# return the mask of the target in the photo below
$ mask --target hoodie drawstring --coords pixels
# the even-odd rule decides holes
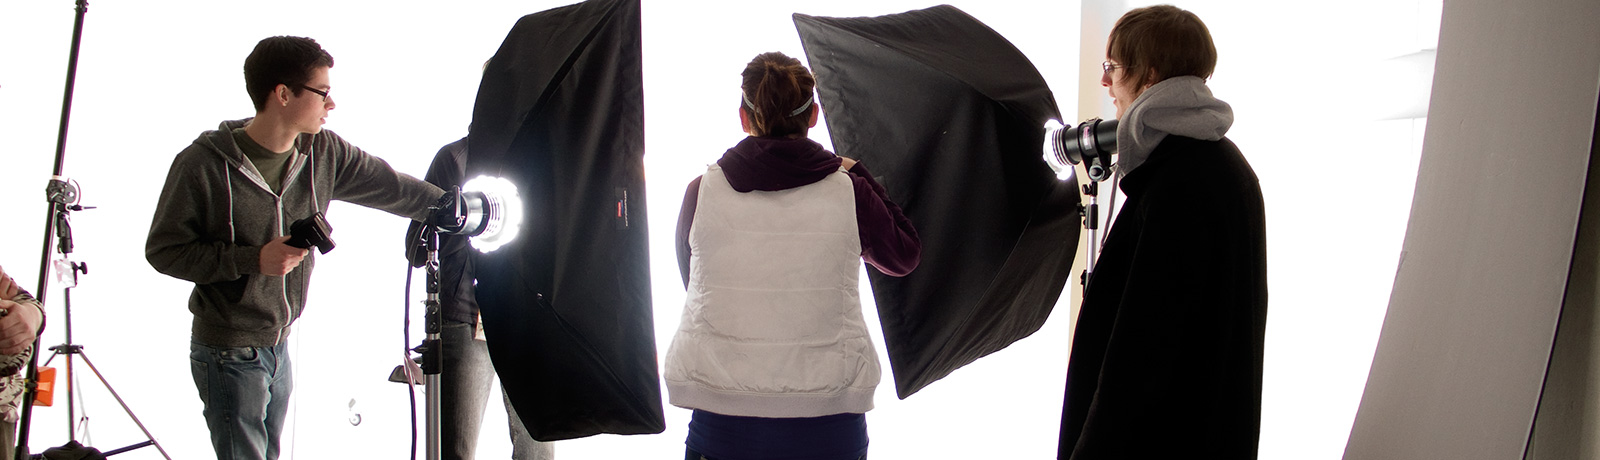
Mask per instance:
[[[230,232],[230,243],[237,243],[237,238],[234,224],[233,193],[231,182],[231,166],[225,162],[222,165],[225,172],[225,182],[227,185],[228,219],[228,224]]]
[[[314,208],[314,212],[320,213],[320,203],[318,200],[315,185],[317,178],[315,170],[314,145],[314,134],[313,136],[313,142],[307,142],[307,160],[309,164],[311,176],[310,181],[311,201]]]

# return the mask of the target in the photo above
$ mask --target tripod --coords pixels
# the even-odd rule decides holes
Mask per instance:
[[[63,290],[65,325],[65,343],[51,347],[52,355],[43,365],[47,366],[58,356],[65,355],[66,388],[69,440],[76,441],[76,413],[74,391],[73,357],[78,355],[146,437],[146,441],[103,453],[107,456],[153,445],[169,460],[172,459],[155,440],[151,434],[88,357],[82,346],[72,343],[71,298],[72,289],[76,287],[78,275],[88,273],[87,262],[74,262],[69,259],[72,249],[71,231],[67,216],[67,210],[77,211],[91,208],[74,205],[62,207],[58,219],[56,230],[60,241],[58,248],[63,256],[62,261],[68,269],[68,280],[64,283]]]
[[[171,458],[154,439],[84,353],[81,346],[72,343],[71,292],[80,273],[87,273],[87,264],[71,262],[70,258],[73,248],[69,218],[69,212],[90,209],[76,204],[79,194],[78,189],[63,176],[65,147],[70,117],[70,111],[87,1],[77,0],[75,23],[72,40],[52,177],[46,188],[46,197],[49,204],[42,250],[36,298],[42,308],[47,298],[53,240],[59,240],[55,248],[62,254],[71,282],[63,289],[66,343],[51,348],[54,352],[47,364],[57,355],[66,354],[66,361],[69,438],[76,441],[75,408],[73,398],[72,369],[73,355],[80,355],[91,370],[144,433],[147,441],[103,453],[108,456],[154,444],[165,458]],[[16,460],[26,459],[29,455],[28,443],[33,407],[32,402],[37,391],[37,361],[42,339],[36,338],[27,371],[27,389],[23,396],[22,411],[18,426]]]
[[[53,352],[43,365],[47,366],[58,356],[65,355],[66,392],[68,412],[68,424],[69,440],[76,441],[76,410],[74,394],[73,356],[78,355],[144,434],[147,441],[103,453],[110,455],[153,445],[167,458],[171,458],[163,449],[92,362],[81,345],[73,344],[71,295],[80,274],[88,274],[87,262],[74,262],[70,258],[74,248],[70,223],[70,212],[94,209],[75,204],[78,193],[77,188],[57,175],[46,188],[52,211],[51,226],[57,243],[54,248],[63,256],[56,268],[62,270],[63,284],[65,343],[50,348]],[[32,404],[25,404],[19,426],[18,459],[27,454],[27,436],[32,414]],[[37,365],[30,364],[28,392],[25,396],[24,402],[31,402],[37,387]],[[43,299],[47,281],[47,273],[41,273],[39,299]],[[51,240],[47,238],[45,244],[48,252]],[[36,339],[35,350],[40,345]],[[37,353],[32,362],[37,363]],[[50,266],[47,259],[45,269]]]

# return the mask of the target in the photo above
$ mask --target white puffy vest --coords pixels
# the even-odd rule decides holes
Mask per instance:
[[[664,376],[672,405],[727,415],[785,418],[866,412],[872,408],[873,393],[880,380],[880,367],[861,312],[858,289],[861,251],[851,178],[841,171],[813,184],[780,191],[735,192],[720,169],[713,164],[701,180],[697,207],[690,231],[690,278],[681,323],[666,356]]]

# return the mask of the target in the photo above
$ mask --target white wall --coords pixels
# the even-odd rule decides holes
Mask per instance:
[[[466,133],[479,65],[491,55],[515,19],[565,2],[377,3],[294,1],[240,3],[197,1],[95,2],[88,15],[65,172],[85,185],[85,204],[102,207],[75,215],[79,254],[93,269],[75,295],[75,338],[175,458],[207,458],[209,449],[187,365],[187,284],[156,273],[142,259],[142,243],[156,195],[172,155],[219,120],[251,115],[240,75],[241,61],[258,39],[277,34],[311,35],[334,54],[334,110],[327,127],[417,176],[439,146]],[[1393,274],[1420,147],[1420,123],[1377,120],[1367,112],[1388,84],[1363,69],[1431,45],[1438,19],[1424,3],[1368,0],[1331,6],[1269,2],[1179,1],[1209,23],[1222,55],[1212,89],[1235,107],[1239,119],[1231,133],[1262,178],[1268,206],[1271,297],[1261,458],[1273,459],[1337,459],[1355,411]],[[739,139],[732,102],[741,67],[753,54],[776,49],[804,59],[789,14],[876,15],[932,6],[936,1],[810,2],[645,2],[646,139],[658,338],[662,352],[676,325],[682,295],[670,239],[684,184]],[[401,354],[400,218],[343,204],[330,214],[339,248],[320,260],[310,304],[294,336],[297,384],[293,435],[284,438],[294,457],[402,457],[409,444],[403,387],[382,380]],[[1054,455],[1068,340],[1065,315],[1057,315],[1038,333],[900,402],[886,384],[869,419],[874,458],[945,458],[981,454],[1001,458],[1047,458]],[[0,230],[0,262],[26,286],[35,286],[44,215],[42,189],[51,167],[73,13],[70,1],[0,2],[0,202],[15,218]],[[1065,112],[1077,106],[1079,2],[951,1],[1009,38],[1041,68]],[[562,458],[669,458],[681,451],[688,411],[668,407],[668,432],[651,436],[601,436],[557,444]],[[93,380],[85,380],[94,445],[109,449],[141,438]],[[33,444],[36,449],[65,442],[64,408],[38,410]],[[483,457],[506,456],[501,421],[492,407],[484,434]],[[62,342],[61,295],[52,293],[47,345]],[[351,399],[364,419],[358,427],[348,423]],[[159,458],[146,449],[117,458]]]

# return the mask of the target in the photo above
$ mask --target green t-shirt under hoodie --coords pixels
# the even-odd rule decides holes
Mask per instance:
[[[240,149],[253,164],[273,193],[282,195],[283,179],[289,160],[295,152],[295,148],[291,147],[289,151],[281,153],[272,152],[251,139],[243,127],[231,130],[232,136]]]

